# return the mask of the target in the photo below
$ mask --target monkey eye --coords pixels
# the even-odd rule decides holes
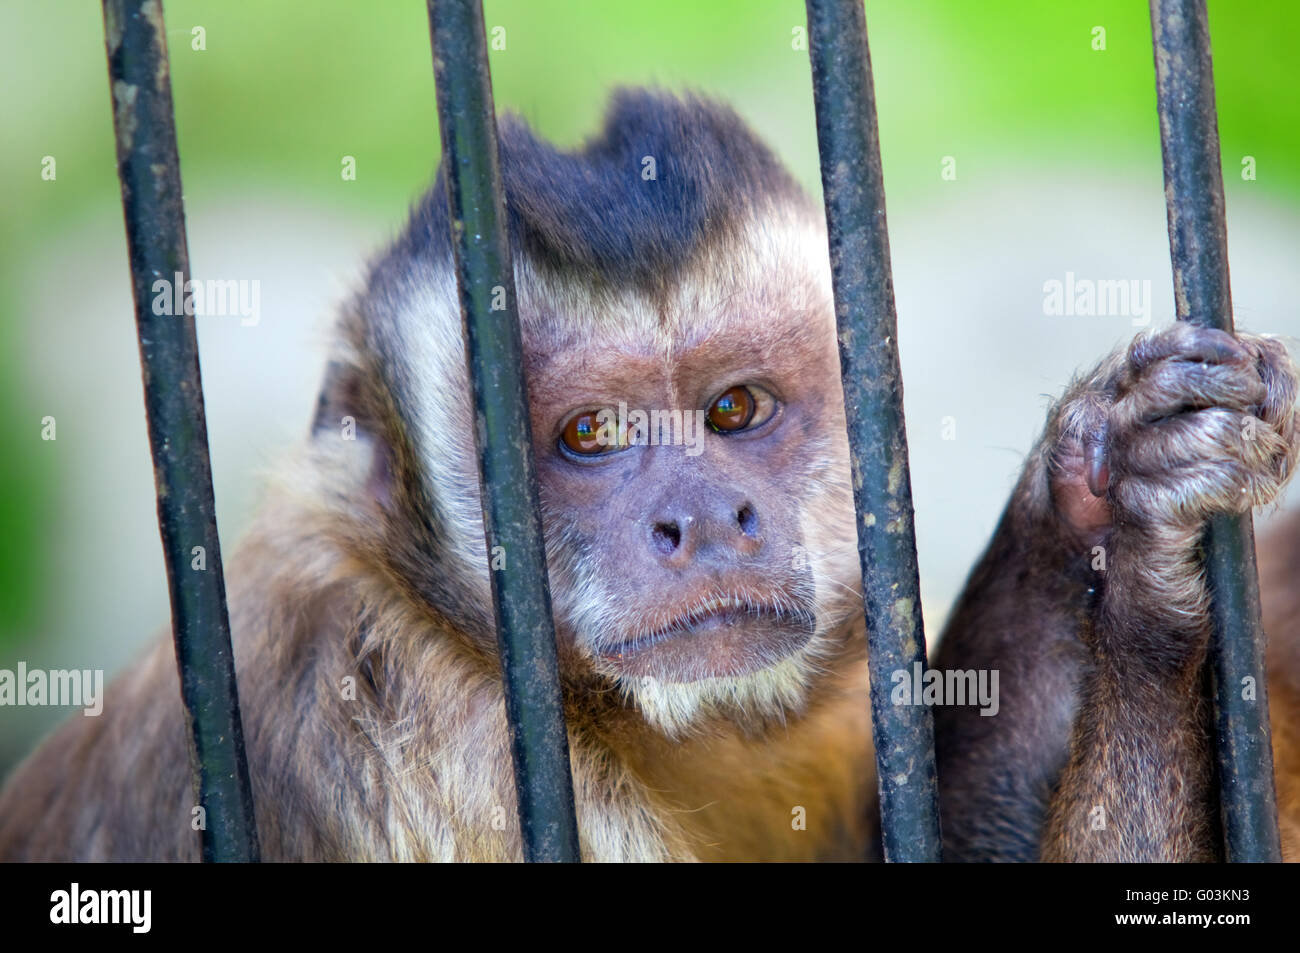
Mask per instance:
[[[711,427],[719,433],[733,433],[759,426],[771,418],[777,406],[773,397],[760,387],[738,385],[730,388],[717,397],[707,411],[706,417]]]
[[[560,436],[561,443],[571,452],[582,455],[592,456],[623,449],[622,434],[610,434],[610,427],[602,424],[599,418],[600,411],[587,411],[577,415],[566,424]]]

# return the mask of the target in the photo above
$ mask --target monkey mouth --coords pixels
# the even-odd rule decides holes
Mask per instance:
[[[714,598],[672,619],[669,623],[601,649],[600,657],[623,677],[653,678],[666,682],[690,682],[708,678],[743,676],[777,663],[808,643],[815,630],[815,615],[810,611],[772,606],[735,598]]]

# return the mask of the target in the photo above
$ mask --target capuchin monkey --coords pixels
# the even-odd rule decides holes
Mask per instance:
[[[863,614],[824,214],[730,109],[702,98],[626,89],[613,96],[602,131],[577,153],[558,152],[510,117],[500,123],[501,156],[582,854],[599,861],[863,859],[878,856]],[[342,313],[311,435],[282,468],[228,575],[234,649],[262,856],[270,860],[513,860],[522,856],[493,614],[443,174]],[[1143,338],[1080,380],[1058,404],[944,637],[940,665],[1001,669],[999,714],[940,708],[938,726],[946,848],[950,858],[1185,859],[1211,852],[1214,810],[1200,681],[1208,615],[1196,547],[1205,517],[1270,502],[1294,464],[1295,371],[1275,340],[1178,326]],[[31,860],[198,860],[193,791],[172,645],[161,637],[146,659],[110,685],[101,717],[71,719],[18,769],[0,796],[0,857]],[[1294,743],[1300,611],[1288,579],[1268,606],[1276,639],[1271,700],[1288,850],[1295,856],[1300,752]],[[1291,533],[1281,564],[1300,563],[1300,532]],[[1088,822],[1099,804],[1109,822],[1099,833]],[[1105,572],[1091,569],[1096,545],[1106,550]]]

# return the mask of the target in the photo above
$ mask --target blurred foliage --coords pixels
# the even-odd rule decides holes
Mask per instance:
[[[421,0],[253,2],[168,0],[165,4],[186,195],[224,195],[255,184],[308,201],[400,209],[427,184],[437,159],[437,132],[426,14]],[[974,183],[1029,166],[1066,178],[1104,166],[1131,170],[1161,188],[1149,24],[1144,2],[879,0],[868,7],[890,207],[929,200],[943,155],[958,156],[963,179]],[[20,313],[12,287],[36,248],[86,215],[118,202],[99,3],[84,0],[1,0],[0,33],[4,131],[0,155],[0,591],[0,640],[39,629],[41,605],[62,597],[48,565],[43,526],[60,497],[56,446],[38,441],[40,413],[24,398],[25,384],[42,370],[24,365],[20,343],[26,323],[61,318]],[[486,23],[505,27],[506,49],[491,54],[496,100],[560,143],[576,143],[593,130],[609,88],[622,83],[693,86],[732,101],[783,154],[809,189],[818,190],[808,60],[791,42],[804,17],[801,0],[656,0],[650,4],[595,0],[487,0]],[[1230,204],[1242,155],[1257,157],[1260,188],[1293,200],[1300,194],[1300,111],[1293,46],[1300,6],[1280,0],[1211,1],[1211,10],[1223,151]],[[44,155],[58,157],[57,189],[39,178]],[[341,156],[357,157],[358,180],[340,187]],[[1092,30],[1105,27],[1106,50],[1093,50]],[[193,27],[204,29],[206,50],[191,49]]]

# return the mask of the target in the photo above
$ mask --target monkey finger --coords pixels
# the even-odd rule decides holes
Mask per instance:
[[[1217,474],[1216,479],[1238,490],[1244,486],[1257,487],[1262,499],[1251,489],[1251,503],[1268,502],[1286,477],[1287,445],[1276,431],[1267,427],[1242,427],[1236,413],[1219,408],[1165,420],[1120,443],[1114,453],[1113,468],[1118,478],[1141,481],[1181,481],[1188,487],[1203,484],[1207,474]]]
[[[1245,411],[1258,407],[1267,397],[1266,385],[1253,364],[1206,364],[1171,360],[1155,364],[1146,370],[1137,384],[1126,390],[1117,401],[1111,415],[1113,427],[1129,427],[1145,425],[1184,413],[1216,407]]]
[[[1256,368],[1265,386],[1265,395],[1255,409],[1256,415],[1262,420],[1288,433],[1294,430],[1295,423],[1297,392],[1297,368],[1285,345],[1277,338],[1252,335],[1242,335],[1242,342],[1255,357]]]
[[[1153,364],[1171,359],[1185,362],[1217,364],[1244,363],[1250,360],[1251,354],[1233,335],[1217,329],[1201,327],[1180,321],[1167,328],[1140,336],[1133,341],[1128,351],[1128,363],[1135,378]]]

